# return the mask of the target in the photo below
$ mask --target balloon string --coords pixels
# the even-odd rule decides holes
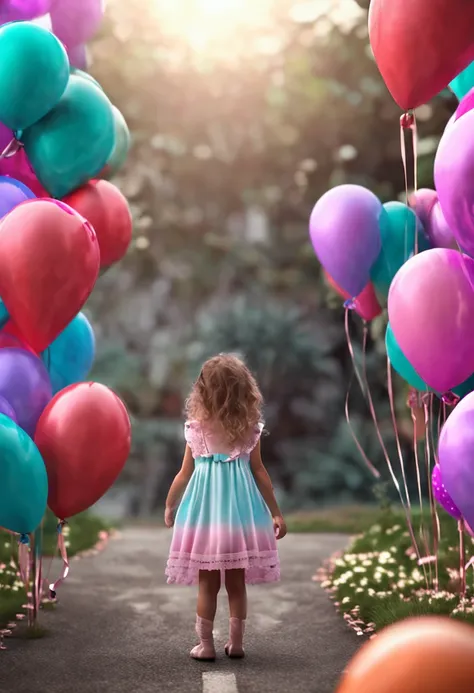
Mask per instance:
[[[387,354],[387,385],[391,415],[397,449],[403,481],[406,499],[411,517],[412,513],[411,504],[407,480],[401,443],[398,431],[394,398],[391,363]]]
[[[430,515],[432,523],[432,529],[433,551],[435,566],[435,580],[434,585],[436,590],[438,585],[438,551],[437,534],[436,511],[436,506],[431,484],[432,468],[431,439],[430,440],[431,417],[433,402],[433,394],[429,392],[428,396],[424,396],[423,401],[425,424],[425,465],[429,499]],[[432,578],[431,575],[431,564],[430,567],[430,582]]]
[[[21,149],[23,145],[14,137],[4,149],[0,154],[0,159],[9,158],[13,156]]]
[[[418,139],[416,119],[414,113],[410,111],[402,115],[400,119],[400,140],[401,156],[404,173],[405,195],[405,201],[408,208],[409,204],[409,187],[408,176],[407,157],[405,136],[407,129],[411,134],[411,138],[413,161],[413,184],[415,194],[417,190],[418,168]],[[408,229],[409,219],[407,214],[405,226],[405,262],[409,257],[408,241]],[[415,233],[413,254],[418,254],[418,217],[415,218]],[[415,205],[415,213],[416,211],[416,203]]]
[[[464,600],[466,596],[466,574],[465,541],[465,536],[464,532],[465,528],[464,518],[458,521],[459,543],[460,571],[460,591],[461,599]]]
[[[346,307],[345,316],[345,324],[346,340],[352,364],[352,371],[346,396],[345,403],[345,413],[346,419],[351,435],[358,450],[367,467],[371,473],[376,479],[380,479],[380,474],[369,459],[359,441],[351,423],[349,411],[349,399],[352,386],[355,375],[358,376],[359,383],[363,392],[362,382],[357,369],[349,328],[349,309]]]
[[[60,576],[55,582],[49,585],[50,595],[52,599],[55,599],[58,587],[65,581],[69,573],[70,566],[64,539],[63,529],[65,525],[65,521],[61,521],[58,526],[58,539],[57,544],[63,564]]]

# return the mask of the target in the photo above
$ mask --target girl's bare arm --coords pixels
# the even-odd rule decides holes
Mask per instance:
[[[251,454],[250,459],[251,469],[258,488],[263,498],[269,509],[272,516],[277,538],[280,539],[284,537],[287,531],[285,523],[282,514],[275,497],[270,477],[262,461],[260,440],[256,447]]]
[[[181,468],[172,483],[166,500],[165,522],[168,526],[172,526],[174,512],[179,503],[181,497],[185,490],[194,471],[194,461],[190,447],[187,444],[185,451]]]

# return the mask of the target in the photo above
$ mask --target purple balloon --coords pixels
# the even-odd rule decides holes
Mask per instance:
[[[460,247],[469,255],[474,256],[474,187],[472,183],[474,176],[474,111],[469,111],[445,131],[441,139],[435,160],[434,175],[440,205],[447,225]]]
[[[68,48],[84,44],[95,34],[101,23],[104,12],[104,4],[103,0],[55,0],[50,12],[52,22],[53,32],[63,43]]]
[[[9,177],[4,176],[0,176],[0,219],[10,212],[18,205],[27,200],[36,198],[31,190],[25,185],[19,181]]]
[[[0,397],[0,413],[5,415],[11,419],[16,423],[18,423],[15,411],[9,403],[4,397]]]
[[[78,69],[82,70],[87,71],[89,61],[86,46],[82,44],[81,45],[70,47],[72,48],[67,48],[67,52],[71,66]]]
[[[340,185],[326,192],[318,201],[313,209],[309,224],[311,241],[318,259],[334,281],[347,293],[353,297],[358,296],[370,280],[370,270],[381,250],[380,221],[386,213],[379,199],[369,190],[357,185]]]
[[[474,527],[474,391],[462,399],[451,413],[442,429],[439,441],[439,461],[443,482],[448,493],[470,527]]]
[[[453,517],[458,520],[462,519],[462,515],[444,486],[442,479],[441,469],[438,463],[433,469],[432,476],[432,484],[433,494],[437,502],[442,506],[445,511]]]
[[[40,358],[25,350],[14,348],[2,348],[0,352],[0,397],[4,398],[11,406],[16,414],[18,425],[26,431],[30,437],[34,435],[38,419],[52,397],[52,390],[48,373]]]
[[[0,25],[9,22],[30,20],[44,15],[48,13],[52,4],[52,0],[3,0],[0,3]]]

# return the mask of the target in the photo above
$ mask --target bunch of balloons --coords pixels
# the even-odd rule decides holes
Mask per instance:
[[[98,28],[103,14],[102,0],[2,0],[0,12],[0,292],[0,527],[21,535],[23,545],[40,524],[48,504],[61,522],[93,505],[115,481],[129,456],[131,437],[130,420],[123,402],[108,388],[95,382],[85,382],[94,360],[95,340],[91,325],[81,311],[101,272],[123,257],[131,241],[132,221],[129,205],[119,190],[105,178],[118,170],[125,161],[131,140],[124,118],[92,77],[78,68],[85,68],[85,43]]]

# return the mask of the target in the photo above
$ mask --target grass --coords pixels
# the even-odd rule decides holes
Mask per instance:
[[[466,599],[461,601],[460,591],[460,571],[459,536],[457,523],[444,513],[440,517],[441,530],[438,555],[438,588],[434,589],[436,570],[435,561],[420,565],[414,552],[404,516],[398,511],[379,512],[379,518],[371,527],[355,538],[346,552],[334,560],[323,581],[323,586],[328,590],[345,619],[359,632],[372,632],[407,617],[431,614],[450,616],[474,624],[474,594],[472,568],[468,571]],[[430,535],[431,519],[417,511],[413,519],[416,535],[420,539],[422,525],[430,547],[432,540]],[[474,540],[465,535],[466,561],[474,551]],[[421,539],[418,543],[422,556],[430,555],[433,548],[425,548]]]
[[[289,514],[285,518],[287,523],[288,531],[294,533],[334,533],[359,534],[366,531],[375,523],[379,521],[381,509],[374,505],[349,505],[324,508],[319,510]]]
[[[0,629],[4,628],[11,622],[15,620],[17,614],[22,614],[24,606],[27,600],[25,588],[17,573],[17,559],[18,553],[17,538],[3,531],[0,531]],[[111,530],[101,519],[91,513],[84,513],[73,518],[64,529],[65,539],[69,558],[94,547],[99,539],[99,533]],[[43,523],[42,550],[43,557],[55,556],[57,540],[57,521],[49,511]],[[28,637],[41,637],[42,630],[36,628]]]

